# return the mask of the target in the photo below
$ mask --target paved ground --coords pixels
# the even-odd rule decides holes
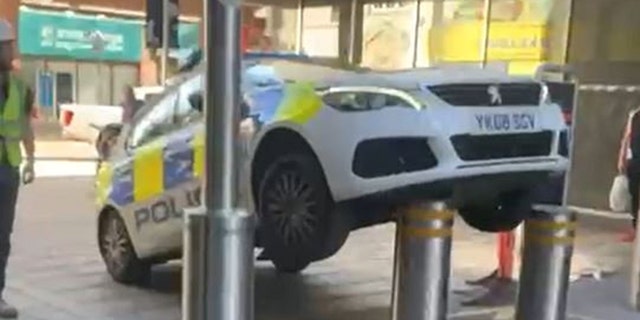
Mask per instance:
[[[82,319],[103,320],[109,319],[134,320],[176,320],[180,318],[180,267],[176,264],[163,266],[155,270],[152,287],[143,289],[117,285],[108,278],[96,250],[92,206],[91,179],[86,177],[42,178],[35,184],[24,188],[20,197],[19,212],[14,239],[14,253],[11,260],[8,298],[20,307],[22,314],[21,319],[34,320]],[[317,319],[381,320],[388,319],[388,308],[390,299],[393,225],[385,225],[354,233],[343,250],[336,257],[312,266],[301,276],[283,276],[275,274],[269,263],[258,263],[256,267],[256,307],[258,320]],[[581,230],[574,266],[574,274],[593,268],[615,269],[619,273],[602,281],[585,280],[576,282],[570,294],[572,313],[576,314],[575,319],[638,319],[637,315],[625,310],[626,295],[624,267],[627,263],[630,246],[615,244],[611,232],[617,228],[616,222],[604,224],[586,220]],[[487,274],[494,264],[493,237],[473,232],[458,221],[453,255],[454,269],[453,288],[460,288],[461,279]],[[464,309],[459,306],[460,296],[451,295],[451,309],[456,319],[490,319],[505,318],[512,310],[504,309],[492,311]],[[75,172],[91,173],[87,168]]]

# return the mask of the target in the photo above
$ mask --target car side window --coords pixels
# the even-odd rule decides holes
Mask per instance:
[[[203,114],[203,99],[202,95],[204,84],[204,77],[200,74],[199,74],[180,85],[178,101],[176,109],[176,121],[182,125],[192,123],[201,119]]]
[[[178,125],[175,120],[177,97],[178,97],[177,92],[173,91],[159,100],[155,106],[134,124],[129,141],[129,146],[135,148],[143,145],[178,128]]]

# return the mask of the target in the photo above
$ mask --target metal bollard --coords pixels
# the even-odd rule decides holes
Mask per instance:
[[[546,205],[536,205],[531,216],[525,223],[524,245],[515,318],[517,320],[564,320],[567,316],[567,295],[576,225],[576,214],[565,207]]]
[[[396,244],[400,261],[397,265],[397,283],[394,287],[394,301],[398,305],[391,308],[396,312],[392,319],[405,320],[444,320],[447,316],[452,236],[452,232],[454,213],[444,202],[426,202],[415,205],[402,215],[398,228],[400,228],[400,240]]]
[[[629,301],[632,307],[636,311],[640,311],[640,228],[636,228],[636,238],[633,245],[632,261],[631,268],[631,284]]]
[[[397,316],[398,299],[397,291],[398,293],[398,280],[400,264],[401,260],[400,256],[401,234],[400,226],[401,220],[397,221],[394,240],[394,256],[393,265],[392,284],[391,301],[390,320],[396,320]]]
[[[207,217],[205,208],[189,208],[184,210],[183,254],[182,287],[182,320],[205,320],[205,292],[206,252],[205,252],[207,237]]]

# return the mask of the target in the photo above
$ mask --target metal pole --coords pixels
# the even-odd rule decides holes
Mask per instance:
[[[572,112],[571,117],[571,126],[566,134],[570,135],[567,137],[568,141],[569,154],[568,161],[568,167],[565,174],[563,193],[562,204],[564,206],[568,206],[569,195],[573,164],[576,143],[575,145],[574,140],[576,136],[577,121],[579,105],[578,101],[579,97],[579,82],[575,75],[571,73],[565,73],[565,77],[570,77],[574,84],[574,96]]]
[[[482,33],[481,61],[482,68],[486,68],[488,57],[488,50],[490,35],[491,16],[492,4],[492,0],[485,0],[484,3],[483,15],[484,17],[484,23]]]
[[[167,80],[168,68],[167,64],[168,64],[169,37],[169,0],[162,0],[162,7],[163,11],[162,20],[162,43],[161,66],[161,85],[164,86]]]
[[[206,0],[203,0],[203,18],[202,16],[203,22],[202,26],[203,32],[203,48],[208,48],[208,39],[209,41],[210,37],[208,34],[208,27],[207,29],[208,24],[207,24],[209,19],[208,18],[206,14],[207,14],[210,1]],[[206,52],[203,52],[203,63],[206,58]]]
[[[254,316],[253,246],[254,224],[254,215],[237,208],[238,155],[239,147],[237,143],[240,115],[239,103],[240,99],[239,85],[240,77],[240,11],[238,1],[226,1],[218,0],[207,3],[207,36],[206,59],[207,63],[205,109],[206,127],[206,152],[205,203],[209,220],[207,258],[207,297],[206,315],[208,320],[252,320]]]
[[[303,53],[303,43],[304,21],[304,4],[305,0],[298,0],[297,13],[297,19],[296,21],[297,25],[296,32],[296,51],[299,55]]]
[[[631,274],[631,287],[629,299],[630,304],[635,311],[640,311],[640,232],[636,227],[636,238],[634,242],[632,255]]]
[[[350,23],[349,28],[350,26],[349,33],[350,37],[349,42],[349,48],[348,55],[349,53],[348,62],[350,64],[354,64],[355,60],[356,33],[356,25],[357,13],[359,2],[358,0],[352,0],[350,8]]]
[[[397,315],[398,297],[397,290],[398,292],[399,274],[400,263],[401,261],[400,255],[401,233],[402,235],[401,226],[401,220],[397,220],[396,225],[396,229],[394,243],[394,252],[393,269],[392,282],[391,305],[391,320],[396,320]]]
[[[576,135],[577,119],[579,103],[578,104],[580,83],[575,71],[571,66],[551,63],[544,63],[539,66],[535,72],[534,77],[537,81],[545,81],[545,74],[552,73],[560,73],[565,80],[573,83],[574,87],[574,91],[571,126],[567,133],[569,135],[568,140],[569,145],[568,166],[565,172],[562,200],[562,206],[568,206],[568,200],[575,149],[576,144],[573,141]]]
[[[207,217],[205,208],[187,208],[184,213],[183,248],[182,293],[182,320],[204,320],[205,304],[205,281],[203,281],[206,269],[206,261],[205,250],[207,238]]]
[[[413,44],[412,61],[412,65],[411,63],[412,68],[416,68],[417,66],[418,57],[420,53],[420,34],[421,16],[421,12],[422,0],[416,0],[416,12],[414,24],[414,35]]]
[[[640,311],[640,237],[639,239],[640,233],[636,227],[636,240],[634,241],[632,257],[631,282],[631,287],[629,299],[630,304],[635,311]]]
[[[576,224],[576,217],[575,213],[563,207],[548,205],[535,205],[531,216],[525,223],[525,229],[524,246],[515,318],[519,320],[564,320],[567,316],[567,295]]]
[[[401,223],[400,250],[398,267],[398,281],[396,296],[397,307],[391,307],[398,313],[392,318],[402,320],[446,320],[447,314],[452,238],[452,232],[454,213],[444,202],[425,202],[413,206],[402,217]]]

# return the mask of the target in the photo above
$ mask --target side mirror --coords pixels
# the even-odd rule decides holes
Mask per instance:
[[[202,94],[201,92],[197,92],[192,94],[188,97],[188,100],[190,104],[193,109],[199,112],[203,112],[203,99]]]

